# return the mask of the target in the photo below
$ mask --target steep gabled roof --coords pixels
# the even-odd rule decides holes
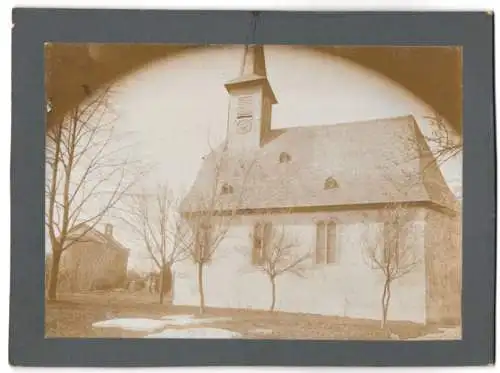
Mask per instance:
[[[112,236],[108,236],[94,228],[90,228],[89,226],[84,226],[80,228],[82,229],[74,233],[74,237],[81,241],[89,241],[106,244],[108,248],[116,249],[117,250],[129,252],[129,249],[123,245]],[[73,237],[69,236],[69,240]],[[85,232],[83,236],[81,234]]]
[[[339,206],[396,202],[430,202],[444,207],[453,208],[455,200],[435,162],[422,134],[412,116],[331,125],[291,128],[271,131],[263,141],[261,147],[246,153],[224,151],[220,148],[211,153],[205,160],[190,191],[181,205],[181,212],[196,211],[197,200],[215,185],[214,167],[223,156],[218,184],[232,185],[233,193],[220,195],[221,209],[234,207],[235,195],[238,196],[237,209],[252,209]],[[329,177],[337,183],[336,188],[325,189],[325,182]],[[282,152],[288,154],[289,162],[279,163]]]

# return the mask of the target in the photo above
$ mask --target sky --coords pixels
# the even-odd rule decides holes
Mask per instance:
[[[149,65],[117,82],[112,99],[113,106],[118,118],[116,129],[121,133],[122,141],[129,141],[133,143],[130,151],[134,158],[144,160],[154,166],[154,170],[141,183],[141,188],[153,188],[158,184],[167,183],[176,196],[182,196],[194,181],[204,155],[224,139],[227,120],[228,98],[224,83],[238,76],[243,57],[244,46],[212,46],[208,48],[189,50]],[[430,134],[428,122],[424,117],[433,113],[432,109],[409,92],[394,82],[372,71],[339,57],[334,57],[305,47],[277,46],[265,46],[265,53],[269,80],[278,100],[272,111],[272,129],[302,126],[325,125],[414,114],[423,134]],[[443,175],[453,188],[461,186],[461,153],[442,167]],[[130,264],[143,268],[148,265],[142,258],[147,257],[141,247],[133,247]],[[129,231],[122,223],[109,221],[115,224],[115,236],[123,242],[131,242]]]

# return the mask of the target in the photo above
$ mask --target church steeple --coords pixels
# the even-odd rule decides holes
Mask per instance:
[[[270,131],[271,123],[271,115],[272,105],[278,102],[268,80],[264,53],[264,49],[262,45],[247,45],[245,49],[239,77],[226,83],[225,86],[230,96],[228,132],[228,145],[232,148],[246,150],[257,147],[261,145],[266,134]]]
[[[267,75],[265,61],[263,46],[259,45],[246,45],[245,48],[243,67],[241,75],[256,75],[266,77]]]
[[[240,71],[240,75],[236,78],[226,83],[225,86],[229,93],[233,90],[238,88],[245,84],[260,82],[265,84],[269,92],[267,92],[272,98],[274,102],[272,103],[278,103],[267,78],[267,74],[264,51],[264,47],[261,45],[250,44],[245,46],[243,62]]]

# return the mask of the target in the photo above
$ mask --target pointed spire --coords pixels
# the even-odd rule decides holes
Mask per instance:
[[[246,45],[245,48],[244,58],[242,67],[241,76],[256,75],[260,76],[265,77],[267,76],[264,53],[263,46],[261,45]]]
[[[240,87],[243,85],[263,84],[268,95],[270,96],[273,103],[278,103],[267,78],[267,74],[264,51],[264,45],[250,44],[245,46],[242,64],[241,65],[239,77],[230,81],[225,84],[226,89],[230,91],[235,88]]]

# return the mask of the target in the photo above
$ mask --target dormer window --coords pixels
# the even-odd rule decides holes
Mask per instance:
[[[291,155],[285,152],[281,152],[279,156],[279,163],[289,163],[291,160]]]
[[[227,183],[223,185],[221,189],[221,194],[232,194],[234,191],[233,187]]]
[[[324,184],[324,188],[325,190],[334,189],[339,187],[338,183],[333,177],[329,177],[325,180]]]

